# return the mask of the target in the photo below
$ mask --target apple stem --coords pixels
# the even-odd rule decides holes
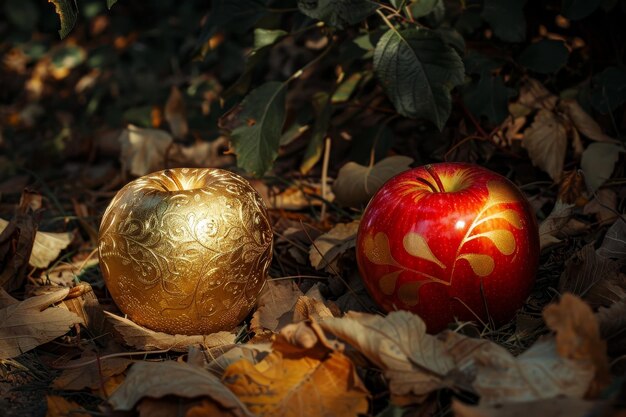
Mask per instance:
[[[164,172],[164,173],[167,177],[173,181],[179,190],[184,190],[184,188],[183,186],[176,176],[171,170],[167,169]]]
[[[437,190],[434,185],[424,178],[416,177],[415,179],[419,182],[429,187],[432,192],[436,194]]]
[[[429,164],[424,167],[427,171],[435,181],[440,192],[445,192],[445,189],[441,180],[430,164]]]

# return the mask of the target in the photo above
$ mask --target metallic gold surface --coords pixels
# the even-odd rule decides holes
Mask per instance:
[[[107,287],[120,310],[136,323],[157,331],[173,334],[206,334],[221,330],[229,330],[242,321],[253,308],[266,278],[272,255],[272,231],[267,213],[261,198],[245,179],[231,172],[217,169],[195,169],[181,168],[156,172],[133,181],[121,189],[111,202],[104,214],[100,228],[99,241],[100,264]]]

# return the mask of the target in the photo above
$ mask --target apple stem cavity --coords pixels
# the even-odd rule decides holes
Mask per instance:
[[[429,187],[432,193],[437,193],[437,190],[433,184],[427,180],[423,178],[419,177],[415,177],[416,180],[421,183]]]
[[[176,176],[171,170],[167,169],[164,172],[165,175],[174,182],[177,188],[182,191],[183,190],[185,190],[185,188]]]
[[[426,165],[425,164],[425,168],[434,180],[435,181],[440,192],[444,193],[445,189],[443,184],[440,178],[436,172],[435,172],[430,164]]]

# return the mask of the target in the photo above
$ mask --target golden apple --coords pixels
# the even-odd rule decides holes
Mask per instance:
[[[259,195],[244,178],[231,172],[218,169],[196,169],[181,168],[166,170],[147,175],[131,182],[122,188],[113,199],[104,214],[99,232],[99,252],[101,269],[109,292],[121,311],[136,323],[151,329],[171,334],[205,334],[233,328],[250,313],[265,282],[272,255],[273,235],[266,209]]]

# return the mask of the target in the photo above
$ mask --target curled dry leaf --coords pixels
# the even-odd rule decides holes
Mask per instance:
[[[449,337],[445,340],[427,334],[424,322],[415,314],[404,311],[390,312],[386,317],[369,314],[350,312],[343,318],[326,319],[320,324],[324,329],[350,344],[385,372],[389,380],[390,391],[398,402],[421,402],[429,393],[442,388],[456,385],[450,374],[460,363],[465,362],[478,347],[488,350],[489,342],[482,340],[466,338],[459,335]]]
[[[210,334],[211,335],[172,335],[154,331],[138,325],[130,320],[125,318],[120,317],[105,311],[106,316],[112,323],[115,329],[122,337],[127,345],[142,350],[162,350],[167,349],[180,352],[186,352],[189,346],[198,345],[210,348],[220,346],[233,344],[235,340],[236,335],[230,332],[223,331]]]
[[[528,113],[523,115],[527,115],[532,110],[546,110],[550,111],[554,110],[558,101],[558,97],[545,88],[542,83],[537,80],[529,77],[521,86],[517,104],[518,104],[528,109]]]
[[[226,368],[237,361],[244,359],[254,364],[255,364],[262,360],[268,353],[272,351],[272,347],[270,343],[248,343],[244,344],[238,344],[233,346],[224,353],[218,355],[211,355],[215,358],[204,367],[215,375],[221,377]]]
[[[593,402],[571,398],[552,398],[526,402],[515,402],[486,406],[485,405],[473,406],[464,404],[457,400],[453,400],[452,405],[452,409],[455,417],[511,417],[530,416],[553,417],[583,417],[592,415],[591,410],[595,408],[599,408],[603,407],[604,403]]]
[[[23,283],[29,264],[26,260],[30,258],[37,230],[42,204],[42,198],[40,194],[26,190],[22,193],[19,205],[16,207],[14,216],[4,229],[0,234],[0,287],[10,292],[20,287]]]
[[[219,378],[201,368],[182,362],[167,361],[163,362],[137,362],[131,368],[126,379],[110,397],[109,402],[114,410],[131,410],[144,397],[161,398],[170,395],[187,398],[207,397],[216,402],[223,408],[232,412],[238,416],[251,416],[251,414],[236,396],[227,388],[223,385]]]
[[[619,273],[619,266],[617,262],[598,255],[594,248],[594,243],[590,243],[574,254],[565,264],[565,268],[559,280],[558,290],[562,293],[568,292],[580,296],[593,306],[608,306],[626,297],[626,285]]]
[[[405,156],[390,156],[380,161],[374,165],[366,166],[360,165],[354,162],[347,162],[339,171],[337,177],[332,187],[335,197],[335,201],[339,204],[344,206],[357,207],[365,205],[378,189],[390,178],[399,173],[408,169],[413,161],[413,159]]]
[[[315,320],[307,322],[302,322],[285,326],[275,338],[273,344],[274,349],[281,352],[284,356],[305,355],[309,357],[321,359],[325,358],[329,352],[336,351],[344,351],[344,345],[339,342],[328,340],[319,324]]]
[[[310,319],[313,319],[317,321],[321,321],[326,318],[335,316],[331,310],[322,300],[309,297],[305,295],[298,298],[298,300],[294,307],[293,319],[291,320],[295,323]]]
[[[521,145],[528,151],[530,158],[533,164],[549,174],[554,181],[559,181],[562,175],[567,145],[567,130],[565,125],[555,114],[548,110],[542,109],[537,114],[531,126],[524,131],[524,138]]]
[[[328,232],[315,239],[309,250],[309,256],[312,266],[319,270],[325,268],[339,256],[348,250],[355,247],[356,241],[356,237],[360,221],[356,220],[349,223],[341,223],[337,224]]]
[[[90,284],[86,282],[82,282],[71,289],[67,297],[63,300],[63,304],[72,312],[76,314],[83,320],[83,324],[91,331],[93,335],[98,336],[103,334],[109,330],[109,323],[106,319],[101,305]]]
[[[254,365],[245,360],[234,363],[225,372],[223,378],[225,385],[241,399],[257,417],[283,417],[332,416],[341,417],[356,416],[367,412],[369,394],[357,374],[353,363],[341,352],[332,352],[323,360],[316,359],[303,355],[292,357],[285,356],[276,349],[262,361]]]
[[[66,248],[70,244],[73,239],[73,233],[57,233],[37,231],[35,237],[29,259],[29,264],[34,267],[39,268],[45,268],[54,260],[59,256],[60,252]],[[0,233],[2,233],[9,224],[9,222],[0,218]]]
[[[571,121],[577,130],[588,138],[596,141],[603,142],[618,143],[617,140],[603,133],[601,128],[595,120],[588,114],[584,110],[575,99],[564,99],[559,102],[559,110],[563,112]]]
[[[501,347],[485,352],[480,350],[473,356],[475,366],[476,378],[472,385],[481,398],[480,405],[493,405],[506,402],[521,402],[552,398],[563,396],[574,398],[582,398],[594,376],[594,369],[593,365],[566,359],[557,355],[555,339],[547,338],[538,341],[528,350],[517,357],[512,356],[508,351]]]
[[[63,308],[50,306],[62,300],[67,296],[69,289],[60,289],[55,292],[30,298],[20,302],[12,304],[0,310],[0,359],[7,359],[17,356],[38,346],[51,341],[67,333],[72,325],[83,322],[77,315]]]
[[[188,134],[189,130],[186,113],[186,108],[183,96],[178,87],[172,86],[170,93],[165,106],[165,118],[168,123],[173,136],[177,138],[183,138]]]
[[[542,250],[562,241],[556,237],[565,226],[571,218],[575,205],[563,203],[561,200],[557,200],[557,201],[551,212],[548,216],[539,226],[540,246]]]
[[[168,150],[173,142],[172,136],[164,130],[141,128],[130,124],[127,129],[123,130],[119,138],[122,149],[120,159],[125,171],[129,171],[132,175],[141,176],[158,170],[162,168]]]
[[[606,343],[601,339],[598,323],[589,305],[574,295],[567,293],[561,297],[559,302],[546,307],[543,312],[544,319],[548,327],[556,333],[556,344],[557,352],[561,357],[583,363],[591,363],[595,370],[595,375],[589,390],[594,397],[610,382],[608,359],[606,355]]]
[[[268,280],[258,300],[258,307],[253,316],[251,322],[250,327],[252,331],[258,332],[264,329],[274,332],[278,330],[291,322],[293,308],[298,300],[303,294],[294,282],[288,280],[284,281],[272,280]]]
[[[620,217],[608,230],[599,249],[597,251],[598,255],[608,258],[616,259],[618,261],[622,263],[626,262],[626,221]]]
[[[90,417],[91,415],[85,409],[75,402],[66,399],[60,396],[52,395],[47,395],[46,398],[47,406],[46,417]]]

